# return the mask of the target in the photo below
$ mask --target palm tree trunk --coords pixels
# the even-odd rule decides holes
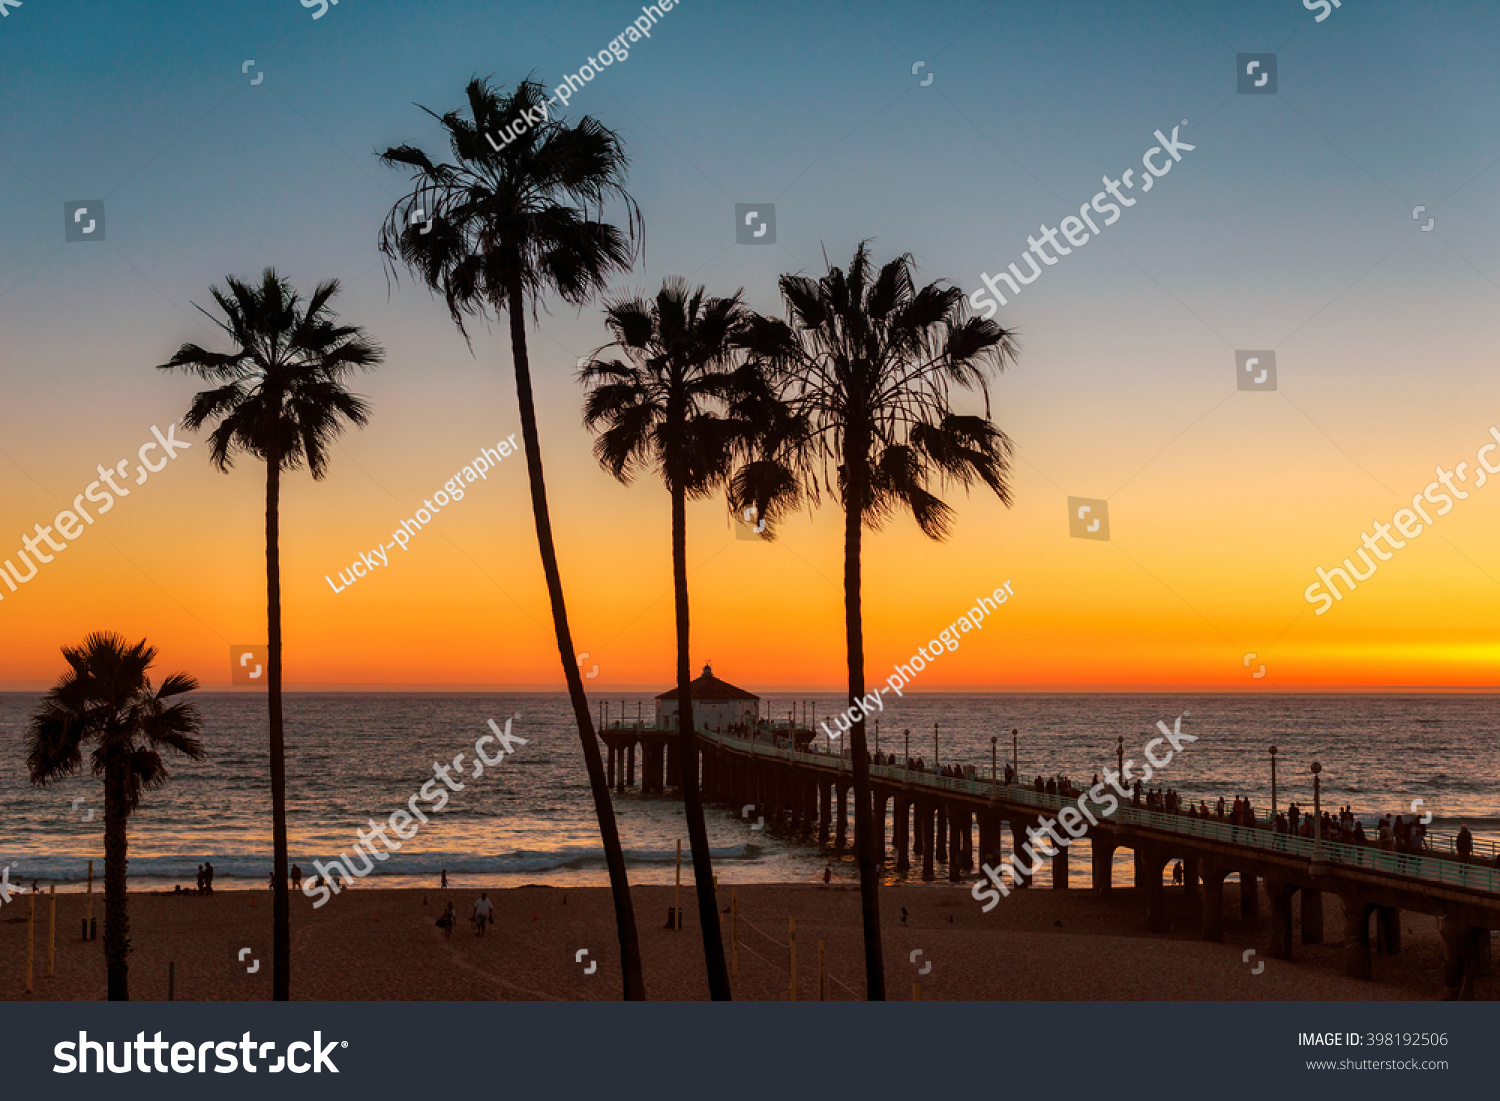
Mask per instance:
[[[867,1000],[886,999],[879,898],[881,862],[877,855],[884,842],[874,832],[868,753],[862,708],[858,710],[851,732],[857,861],[859,866],[867,980]],[[861,591],[862,503],[865,497],[867,448],[856,432],[846,433],[845,469],[847,473],[845,509],[845,600],[849,698],[851,706],[865,694]]]
[[[105,930],[103,946],[106,964],[108,1000],[129,1001],[128,977],[129,927],[127,904],[127,878],[128,846],[126,800],[124,790],[125,761],[117,756],[106,762],[104,822],[104,847],[105,863],[104,888]]]
[[[685,518],[685,495],[681,477],[676,477],[672,486],[672,546],[676,623],[677,667],[677,686],[679,706],[679,746],[680,768],[707,974],[711,999],[728,1001],[732,998],[713,877],[710,847],[707,835],[700,789],[697,745],[690,690],[691,672],[689,641],[689,601],[687,584]]]
[[[514,367],[535,522],[560,655],[579,732],[607,865],[616,916],[625,1000],[645,1000],[645,994],[638,939],[626,870],[606,776],[570,632],[550,521],[526,341],[524,293],[518,276],[506,290]]]
[[[282,646],[279,565],[279,485],[280,457],[273,446],[267,465],[266,520],[266,545],[268,624],[268,683],[269,745],[273,822],[273,1000],[289,1000],[290,947],[285,762],[282,699]]]

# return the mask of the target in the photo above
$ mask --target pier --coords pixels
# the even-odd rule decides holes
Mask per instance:
[[[1490,930],[1500,929],[1500,880],[1493,843],[1476,842],[1471,859],[1459,857],[1452,834],[1428,834],[1428,846],[1417,853],[1308,838],[1275,831],[1266,813],[1245,824],[1134,807],[1125,802],[1086,831],[1092,850],[1092,889],[1099,894],[1113,889],[1113,856],[1124,848],[1134,853],[1135,883],[1144,901],[1144,923],[1151,931],[1166,931],[1163,871],[1174,859],[1183,862],[1187,895],[1199,899],[1202,940],[1222,941],[1226,880],[1236,878],[1239,912],[1258,919],[1263,898],[1268,909],[1269,957],[1289,961],[1295,958],[1293,906],[1301,906],[1303,943],[1320,943],[1323,935],[1322,904],[1325,893],[1340,896],[1345,914],[1344,949],[1347,975],[1373,979],[1373,955],[1400,952],[1402,910],[1436,915],[1445,948],[1444,983],[1447,999],[1471,999],[1474,978],[1490,968]],[[941,863],[950,882],[960,883],[985,864],[997,867],[1002,857],[1002,829],[1010,829],[1013,852],[1030,839],[1026,831],[1078,800],[992,779],[962,779],[886,765],[871,764],[872,820],[881,834],[881,852],[899,874],[910,874],[918,861],[921,879],[932,881]],[[703,798],[740,809],[748,805],[767,822],[842,849],[851,842],[852,763],[843,757],[791,748],[784,739],[699,731]],[[627,733],[618,726],[600,733],[612,750],[632,737],[675,742],[676,734],[647,728]],[[1054,889],[1070,889],[1069,849],[1063,848],[1050,858]],[[1025,876],[1018,876],[1011,889],[1030,887]],[[654,778],[643,790],[664,791]]]

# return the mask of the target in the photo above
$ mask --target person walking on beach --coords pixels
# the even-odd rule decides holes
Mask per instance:
[[[446,869],[442,869],[440,873],[441,880],[440,881],[440,889],[446,890],[448,887],[448,879]]]
[[[902,925],[906,927],[908,920],[908,911],[907,907],[903,906],[900,911],[900,917]]]
[[[203,865],[197,865],[196,883],[195,890],[201,895],[204,891],[204,870]]]
[[[444,912],[437,921],[436,925],[443,928],[445,939],[451,939],[453,927],[456,923],[456,915],[454,905],[451,900],[447,904]]]
[[[492,914],[493,906],[486,893],[482,893],[474,905],[473,920],[476,926],[476,935],[481,936],[485,934],[486,928],[493,920]]]
[[[825,869],[823,875],[823,882],[825,887],[827,887],[831,884],[832,874],[831,865],[825,865]]]
[[[299,865],[293,864],[289,872],[290,882],[290,887],[293,891],[300,890],[302,879],[302,873]]]
[[[204,865],[204,877],[203,879],[204,893],[212,895],[214,871],[212,864],[206,861]]]
[[[1470,862],[1473,851],[1473,837],[1468,827],[1465,823],[1460,828],[1456,838],[1455,845],[1456,850],[1461,859],[1466,863]]]

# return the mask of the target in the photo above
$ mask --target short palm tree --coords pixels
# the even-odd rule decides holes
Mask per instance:
[[[216,385],[195,395],[182,424],[191,431],[217,420],[210,437],[209,459],[220,472],[229,472],[237,455],[246,453],[266,465],[265,539],[267,581],[269,756],[273,822],[273,999],[290,998],[290,949],[285,758],[282,692],[283,659],[279,537],[281,474],[307,466],[316,481],[327,474],[330,446],[348,424],[363,428],[369,418],[369,404],[344,386],[355,369],[370,370],[383,360],[383,352],[359,327],[339,325],[330,304],[340,287],[337,279],[321,282],[306,303],[274,269],[266,269],[259,286],[227,277],[227,293],[214,286],[210,291],[224,316],[222,320],[209,315],[231,340],[232,351],[214,353],[192,343],[183,344],[161,371],[181,370]]]
[[[746,342],[774,380],[788,415],[779,423],[790,428],[766,440],[767,452],[737,472],[730,491],[736,506],[754,505],[769,525],[802,500],[816,500],[822,491],[835,492],[844,513],[844,570],[848,691],[851,704],[865,695],[861,578],[862,530],[878,530],[896,511],[911,511],[922,533],[938,541],[949,535],[954,510],[931,491],[935,483],[968,486],[979,480],[1008,505],[1009,441],[989,420],[988,372],[1013,362],[1018,351],[1014,332],[970,314],[960,289],[938,283],[917,289],[910,255],[902,255],[876,271],[862,242],[846,271],[833,265],[820,280],[785,274],[779,282],[791,323],[755,318]],[[868,998],[881,1001],[885,994],[878,888],[883,862],[874,828],[865,727],[862,717],[851,729],[858,862],[860,867]],[[955,413],[950,399],[954,389],[976,389],[984,395],[984,416]]]
[[[163,787],[170,777],[161,751],[169,749],[195,761],[205,755],[197,735],[201,725],[197,706],[176,698],[199,688],[196,679],[185,673],[170,674],[154,692],[148,673],[158,651],[143,641],[132,646],[117,634],[93,633],[86,637],[81,647],[64,647],[62,653],[70,668],[47,694],[29,722],[26,764],[31,784],[45,786],[79,770],[85,743],[91,742],[90,766],[104,784],[105,918],[104,949],[109,1000],[129,1000],[128,957],[130,946],[127,902],[128,818],[140,805],[143,793]]]
[[[622,299],[609,304],[606,321],[625,360],[594,358],[579,374],[588,389],[584,424],[600,433],[593,451],[604,469],[626,484],[644,469],[660,474],[671,496],[672,562],[676,615],[678,740],[685,807],[711,998],[731,999],[700,788],[698,754],[692,705],[686,548],[686,500],[710,496],[725,487],[736,459],[752,440],[752,422],[736,413],[738,405],[759,396],[753,369],[735,366],[737,343],[748,316],[738,297],[706,299],[702,286],[691,292],[682,279],[667,279],[654,300]]]
[[[637,254],[641,219],[624,186],[627,161],[617,135],[588,116],[572,127],[549,117],[505,145],[492,140],[523,114],[544,113],[545,90],[534,81],[523,81],[508,95],[475,78],[466,88],[469,118],[456,111],[437,116],[455,163],[437,162],[411,144],[389,148],[380,158],[385,165],[410,169],[413,189],[395,205],[382,228],[379,244],[395,275],[400,263],[443,297],[455,323],[467,341],[466,317],[507,317],[533,511],[560,657],[580,737],[612,889],[626,1000],[645,998],[639,948],[625,865],[606,777],[570,631],[548,505],[527,342],[526,316],[549,293],[580,307],[604,289],[612,273],[629,271]],[[627,209],[625,230],[604,220],[603,206],[618,198]]]

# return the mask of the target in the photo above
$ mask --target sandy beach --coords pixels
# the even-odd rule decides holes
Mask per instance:
[[[1295,964],[1264,959],[1265,935],[1240,918],[1234,890],[1226,891],[1226,942],[1214,945],[1197,940],[1197,907],[1178,890],[1168,890],[1169,933],[1154,936],[1143,929],[1144,908],[1134,889],[1119,889],[1102,899],[1082,891],[1023,890],[984,915],[966,888],[933,885],[886,888],[882,892],[889,997],[907,1001],[919,980],[922,1000],[1392,1000],[1441,998],[1442,952],[1433,917],[1406,913],[1400,955],[1374,957],[1376,983],[1359,982],[1343,975],[1342,915],[1336,895],[1325,897],[1325,944],[1298,945]],[[480,938],[466,918],[480,891],[354,889],[313,910],[310,899],[293,895],[293,995],[300,1000],[615,1000],[621,995],[612,910],[606,888],[521,887],[489,891],[497,919]],[[131,895],[131,994],[137,1001],[167,998],[169,963],[174,963],[178,1000],[261,1000],[270,998],[270,892],[223,891],[211,896]],[[737,888],[740,950],[733,992],[741,1000],[786,1000],[789,995],[788,918],[796,918],[798,999],[818,999],[818,942],[824,940],[829,1001],[863,997],[862,944],[858,889],[847,885],[742,885]],[[83,895],[57,897],[56,975],[47,976],[48,896],[36,896],[34,991],[25,994],[26,914],[32,896],[16,896],[0,917],[0,998],[46,1000],[102,999],[105,993],[102,899],[95,897],[99,941],[79,940]],[[655,1000],[707,998],[694,896],[685,884],[683,932],[665,928],[674,888],[646,886],[633,889],[648,995]],[[462,919],[449,938],[434,924],[450,897]],[[1500,986],[1492,975],[1478,981],[1477,997],[1494,998]],[[730,888],[720,885],[721,909],[730,907]],[[727,946],[730,915],[723,915]]]

